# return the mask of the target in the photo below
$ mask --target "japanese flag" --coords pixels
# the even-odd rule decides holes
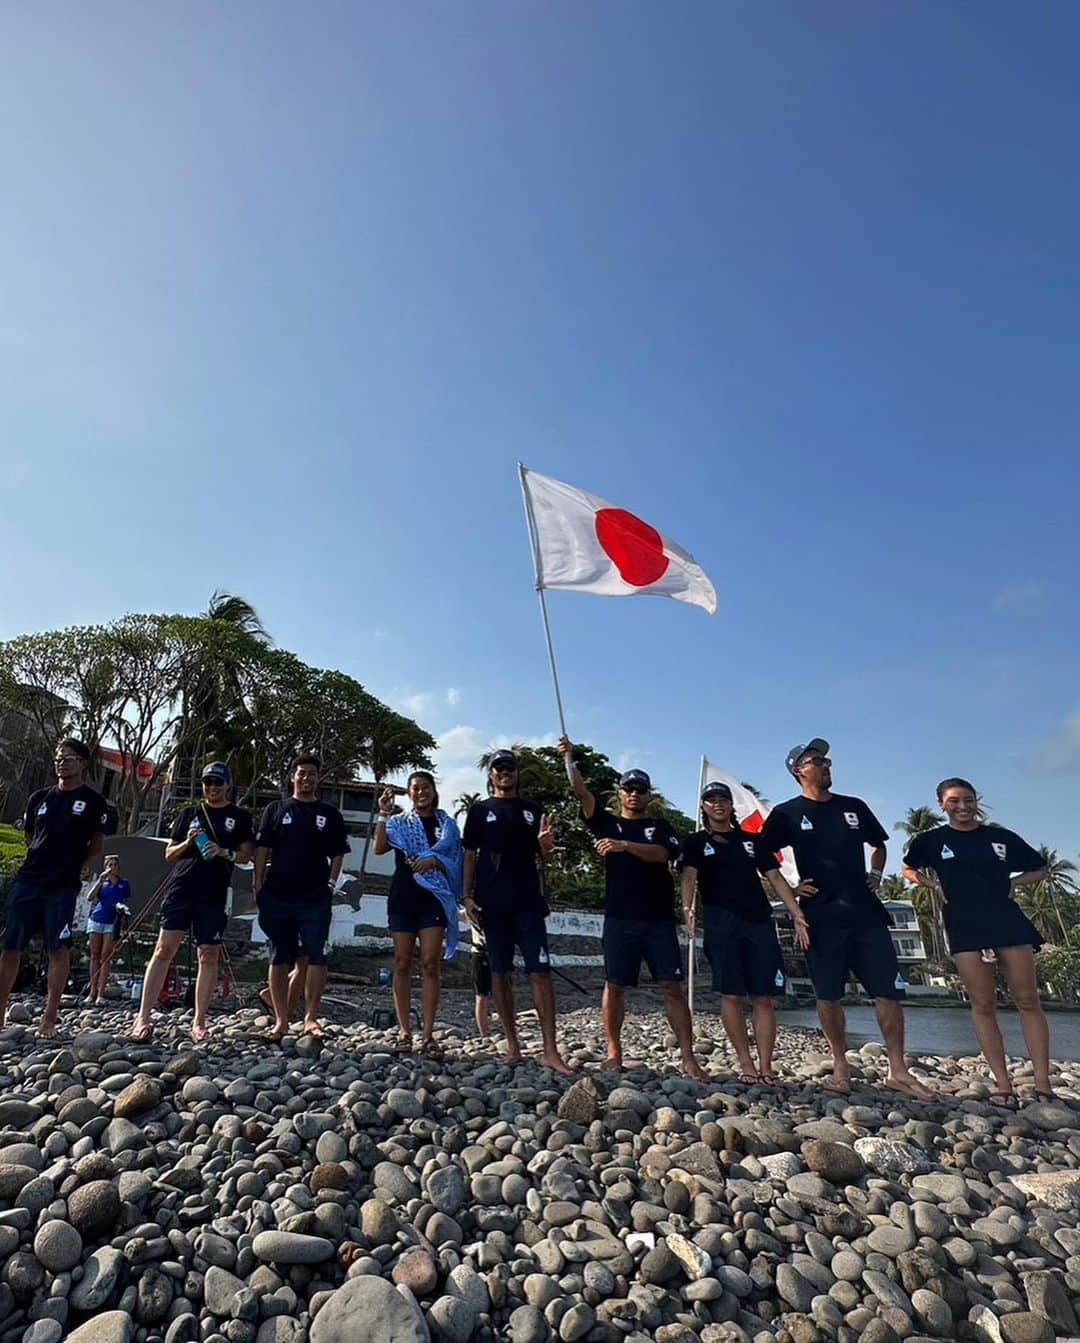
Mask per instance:
[[[702,780],[702,787],[711,782],[721,782],[731,790],[736,817],[742,830],[754,835],[761,831],[771,808],[736,779],[706,759]],[[797,884],[799,879],[791,849],[784,849],[778,856],[781,861],[781,873],[790,884]]]
[[[521,466],[520,471],[533,545],[538,587],[581,591],[610,596],[650,595],[665,596],[700,606],[713,615],[718,607],[714,586],[691,555],[640,518],[589,493]]]

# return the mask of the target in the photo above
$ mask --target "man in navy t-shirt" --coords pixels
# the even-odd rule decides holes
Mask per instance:
[[[878,895],[885,867],[887,833],[863,800],[833,793],[829,744],[818,737],[790,749],[785,764],[802,789],[798,796],[773,807],[761,832],[760,842],[769,853],[791,847],[801,880],[817,889],[803,905],[809,927],[808,963],[815,988],[819,1018],[833,1057],[833,1073],[824,1086],[842,1095],[850,1091],[845,1019],[841,1001],[849,975],[854,975],[873,998],[889,1061],[888,1087],[916,1099],[931,1100],[933,1094],[909,1072],[904,1053],[903,982],[889,928],[888,914]],[[866,869],[865,847],[870,846],[870,871]]]
[[[541,1063],[564,1076],[571,1071],[561,1057],[556,1043],[555,1002],[546,932],[546,909],[540,882],[539,864],[552,849],[555,835],[538,805],[519,796],[518,758],[509,750],[498,750],[491,756],[488,773],[489,797],[469,808],[462,835],[464,905],[469,921],[483,929],[490,964],[493,996],[508,1047],[502,1062],[516,1065],[522,1058],[517,1029],[512,977],[515,948],[521,953],[530,981],[542,1039]]]
[[[85,783],[91,754],[83,742],[66,738],[57,748],[55,762],[57,785],[35,792],[27,802],[23,825],[28,851],[8,896],[3,950],[0,954],[0,1027],[4,1023],[8,998],[19,969],[22,953],[33,938],[40,935],[49,958],[46,1002],[38,1034],[48,1038],[56,1034],[59,1002],[69,974],[72,925],[84,869],[101,851],[108,822],[106,799]]]
[[[572,759],[572,744],[564,737],[560,742],[572,786],[605,867],[605,913],[603,929],[605,980],[602,1004],[603,1021],[608,1047],[607,1069],[616,1070],[622,1067],[621,1034],[628,989],[637,987],[642,960],[664,996],[666,1013],[679,1047],[683,1072],[698,1080],[708,1080],[693,1054],[692,1024],[683,986],[683,967],[675,920],[675,894],[670,865],[679,857],[680,841],[667,820],[648,815],[652,794],[648,773],[638,769],[627,770],[619,779],[619,815],[601,808]]]
[[[275,1016],[272,1036],[280,1040],[289,1026],[289,971],[303,961],[308,962],[303,981],[306,1004],[304,1030],[310,1034],[323,1035],[317,1014],[327,979],[327,955],[332,914],[332,893],[349,846],[344,820],[338,808],[318,798],[321,762],[315,755],[302,755],[295,761],[291,776],[292,796],[270,804],[265,810],[256,835],[254,891],[258,905],[260,926],[272,944],[269,988]]]

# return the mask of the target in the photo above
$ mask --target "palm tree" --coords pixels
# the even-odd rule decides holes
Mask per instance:
[[[272,642],[254,607],[243,598],[218,588],[211,594],[210,603],[203,617],[209,619],[222,621],[250,635],[262,643],[268,644]]]
[[[1062,915],[1062,903],[1067,907],[1077,901],[1080,891],[1076,880],[1077,864],[1059,856],[1056,850],[1042,844],[1039,849],[1045,861],[1046,874],[1042,880],[1020,895],[1020,904],[1048,941],[1057,941],[1058,929],[1066,947],[1072,946],[1069,929]]]
[[[909,897],[917,913],[925,943],[930,950],[931,960],[944,961],[947,957],[943,929],[941,898],[935,889],[920,885],[913,888]],[[894,829],[902,831],[909,841],[944,824],[945,816],[930,807],[920,806],[908,809],[904,818],[894,825]]]
[[[406,768],[431,769],[432,765],[427,749],[435,746],[434,740],[414,722],[389,709],[375,720],[371,733],[369,757],[375,784],[373,791],[371,813],[363,848],[360,869],[361,879],[365,872],[378,796],[385,778]]]
[[[454,817],[457,818],[467,814],[471,808],[482,800],[481,794],[477,792],[463,792],[454,800]]]

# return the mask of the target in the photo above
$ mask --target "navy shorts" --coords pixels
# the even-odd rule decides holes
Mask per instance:
[[[442,905],[433,893],[421,890],[417,893],[412,892],[401,895],[392,895],[388,903],[388,926],[391,933],[418,935],[423,930],[431,928],[446,928],[448,919]]]
[[[604,960],[605,981],[614,987],[633,988],[638,985],[641,964],[644,959],[654,982],[681,982],[684,978],[682,954],[674,921],[641,920],[607,916],[604,921],[602,940]]]
[[[827,1001],[838,1001],[843,997],[849,974],[853,974],[869,995],[875,998],[899,1000],[905,998],[905,985],[900,972],[895,949],[887,925],[876,922],[838,925],[826,924],[810,928],[811,945],[807,953],[807,960],[817,999]]]
[[[22,878],[16,878],[9,892],[6,905],[6,920],[3,944],[4,950],[23,951],[35,936],[40,936],[46,951],[50,953],[69,948],[78,890],[69,888],[51,889],[41,887]]]
[[[472,981],[475,996],[484,997],[490,996],[492,992],[492,976],[491,967],[486,948],[482,947],[472,953]]]
[[[332,907],[330,899],[286,900],[263,893],[258,898],[259,924],[272,946],[271,965],[293,965],[299,958],[306,958],[312,966],[326,966],[329,935],[332,916]]]
[[[714,991],[726,995],[741,997],[747,995],[758,997],[784,993],[785,980],[782,957],[775,926],[772,920],[752,921],[728,909],[706,905],[704,909],[704,951],[712,970]]]
[[[228,921],[228,916],[225,903],[215,903],[194,899],[180,891],[167,897],[162,905],[160,926],[163,931],[193,931],[197,945],[221,945]]]
[[[482,921],[491,974],[508,974],[512,972],[515,946],[522,952],[526,973],[531,974],[550,973],[550,962],[548,950],[545,916],[540,910],[532,911],[482,911]]]

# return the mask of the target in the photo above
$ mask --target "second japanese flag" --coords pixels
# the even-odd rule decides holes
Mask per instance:
[[[532,535],[538,586],[547,589],[566,589],[613,596],[646,595],[665,596],[700,606],[713,615],[717,608],[716,589],[691,554],[636,515],[565,483],[520,467]]]

